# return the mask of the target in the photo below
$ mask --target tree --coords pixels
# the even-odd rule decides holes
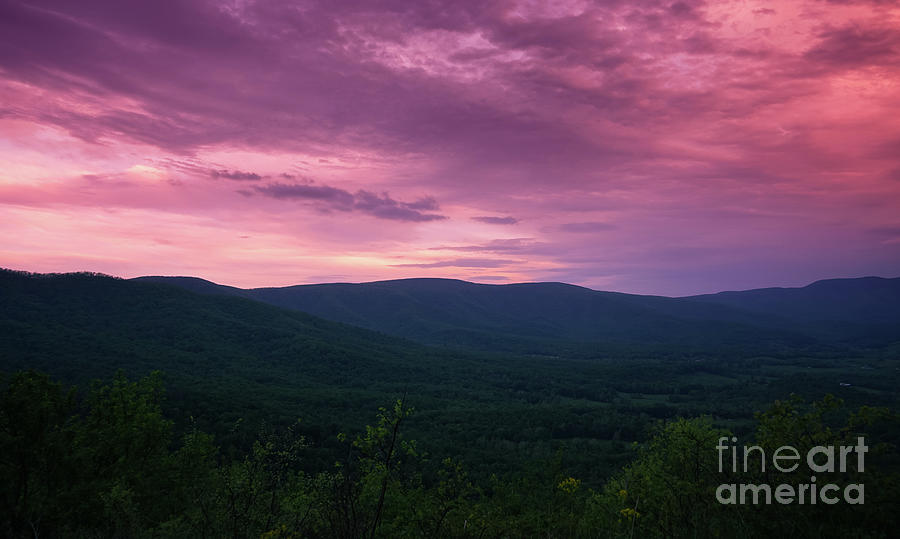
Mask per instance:
[[[64,390],[61,384],[51,381],[47,375],[31,371],[15,373],[6,385],[0,399],[0,483],[6,485],[0,503],[2,535],[13,537],[26,535],[37,536],[44,530],[53,530],[63,522],[68,511],[61,492],[71,476],[72,468],[69,450],[74,436],[69,419],[75,408],[75,390]]]
[[[714,428],[708,418],[680,419],[660,425],[647,445],[641,449],[636,459],[608,482],[603,491],[594,497],[591,526],[608,529],[613,535],[627,537],[695,537],[736,536],[739,528],[716,500],[715,489],[725,478],[718,470],[716,448],[719,438],[731,435],[726,431]]]

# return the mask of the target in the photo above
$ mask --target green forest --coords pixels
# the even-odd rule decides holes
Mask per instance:
[[[751,330],[709,344],[629,341],[571,341],[572,354],[514,353],[504,347],[440,346],[352,326],[246,298],[195,293],[165,283],[129,281],[91,274],[43,276],[0,271],[0,371],[0,428],[1,534],[15,537],[890,537],[900,518],[900,424],[896,411],[900,345],[880,326],[879,341],[772,339],[755,348]],[[775,452],[779,447],[852,446],[863,436],[869,447],[863,470],[852,457],[844,473],[818,474],[818,484],[865,485],[864,503],[720,504],[716,493],[720,484],[809,484],[811,471],[804,466],[789,474],[753,467],[746,472],[719,471],[721,438]]]

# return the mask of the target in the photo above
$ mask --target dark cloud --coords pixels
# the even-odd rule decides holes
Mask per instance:
[[[181,158],[166,157],[159,159],[148,159],[149,162],[155,166],[175,171],[184,174],[194,176],[206,176],[216,179],[223,178],[238,181],[257,181],[271,177],[271,175],[248,171],[236,170],[224,168],[221,164],[206,162],[198,158],[185,157]],[[288,173],[279,173],[277,177],[288,180],[298,179],[296,175]],[[298,180],[304,181],[303,177]]]
[[[405,203],[394,200],[386,193],[378,194],[363,190],[359,190],[355,196],[355,208],[379,218],[404,221],[419,222],[442,220],[448,218],[442,215],[422,213],[419,209],[433,210],[438,209],[436,201],[430,197],[418,200],[412,203]]]
[[[658,85],[639,67],[648,51],[632,36],[646,36],[647,47],[677,42],[690,51],[705,52],[719,48],[712,38],[698,31],[679,36],[665,20],[698,21],[702,2],[608,2],[577,15],[549,18],[511,17],[512,5],[461,1],[447,5],[401,2],[308,2],[299,7],[292,2],[243,2],[233,5],[210,1],[166,2],[163,10],[156,4],[94,0],[79,2],[44,0],[32,7],[0,4],[0,65],[8,76],[43,88],[67,92],[83,103],[94,103],[101,113],[50,102],[39,120],[57,125],[88,141],[110,136],[125,137],[181,153],[216,144],[296,150],[312,146],[353,146],[387,152],[416,152],[449,159],[463,168],[521,171],[520,181],[579,177],[571,172],[590,163],[614,164],[641,156],[623,133],[583,135],[582,130],[559,121],[557,112],[584,105],[620,125],[657,124],[664,118],[653,110],[668,107]],[[453,65],[445,74],[386,65],[383,46],[404,46],[408,35],[437,30],[483,36],[491,53],[447,55]],[[560,73],[562,67],[610,74],[596,87],[576,83]],[[470,87],[450,75],[475,69],[486,72],[485,84]],[[621,33],[614,22],[624,13],[637,17],[632,32]],[[140,107],[119,108],[108,96],[122,96]],[[512,53],[529,59],[512,69],[504,58]],[[515,94],[498,102],[498,88],[510,88]],[[654,17],[662,21],[655,25],[646,22]],[[681,108],[669,107],[667,117]]]
[[[586,233],[600,232],[613,230],[617,228],[615,225],[603,222],[579,222],[577,223],[567,223],[559,225],[558,229],[563,232]]]
[[[222,170],[212,170],[209,175],[214,178],[222,178],[241,181],[256,181],[260,180],[264,177],[253,172],[249,172]]]
[[[345,190],[323,185],[273,183],[268,185],[254,187],[255,191],[266,196],[278,199],[300,199],[327,202],[332,208],[344,210],[352,209],[355,199],[353,195]]]
[[[509,225],[516,224],[520,221],[514,217],[482,216],[471,217],[472,220],[490,224]]]
[[[838,28],[831,28],[819,34],[820,41],[805,53],[805,58],[816,63],[838,67],[859,67],[869,65],[900,65],[900,31],[896,28],[885,28],[863,27],[856,25],[850,25]]]
[[[428,196],[430,197],[423,197],[411,203],[406,203],[405,206],[410,209],[415,210],[431,211],[439,209],[439,206],[435,198]]]
[[[254,187],[255,191],[263,195],[278,199],[306,200],[321,204],[320,208],[327,210],[352,211],[356,210],[383,219],[414,222],[423,222],[447,219],[445,215],[425,213],[419,210],[436,210],[440,208],[433,197],[424,197],[410,203],[395,200],[386,193],[379,194],[364,190],[359,190],[354,194],[342,189],[329,186],[310,183],[302,184],[286,184],[277,182],[267,185]]]
[[[539,245],[530,238],[511,238],[509,239],[497,239],[481,245],[445,246],[433,247],[429,250],[448,250],[464,252],[504,252],[521,251]]]

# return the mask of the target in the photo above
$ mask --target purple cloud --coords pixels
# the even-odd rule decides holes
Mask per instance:
[[[578,222],[576,223],[565,223],[558,226],[559,230],[564,232],[585,233],[590,233],[608,231],[618,228],[613,224],[602,222]]]
[[[383,219],[413,222],[423,222],[447,219],[446,216],[430,213],[424,213],[419,209],[435,210],[440,208],[433,197],[425,197],[410,203],[395,200],[386,193],[378,194],[364,190],[360,190],[353,194],[345,190],[325,185],[272,183],[268,185],[253,187],[257,193],[277,199],[289,199],[313,201],[322,204],[321,208],[328,210],[350,211],[355,210]]]
[[[900,187],[900,92],[900,31],[891,0],[774,0],[731,10],[706,1],[521,2],[287,1],[170,0],[161,4],[126,0],[0,2],[0,129],[5,142],[0,159],[13,172],[0,183],[0,199],[13,206],[14,230],[32,230],[34,245],[59,253],[73,252],[69,229],[41,236],[47,216],[27,208],[51,204],[84,209],[70,221],[92,224],[97,208],[141,208],[146,221],[168,222],[175,214],[217,224],[211,231],[238,227],[272,243],[255,252],[276,252],[293,237],[323,256],[315,275],[344,274],[346,267],[325,267],[349,248],[367,260],[414,258],[427,244],[449,253],[512,253],[524,259],[507,278],[542,278],[558,267],[567,280],[596,287],[615,281],[635,291],[714,291],[703,287],[769,285],[764,279],[883,273],[899,266],[900,246],[893,236],[870,232],[895,225]],[[480,223],[517,226],[529,238],[483,241],[449,219],[470,220]],[[97,229],[112,234],[113,226],[85,231],[84,258],[107,260],[93,245],[140,245],[131,239],[95,241]],[[431,226],[367,226],[354,222],[356,216]],[[700,249],[693,257],[667,256],[666,248],[680,245]],[[368,279],[397,276],[379,263],[377,270],[360,268]],[[264,286],[268,279],[249,263],[246,272]],[[33,260],[35,249],[23,242],[19,260]],[[236,197],[233,182],[198,181],[214,177],[242,182]],[[319,214],[342,211],[341,225]],[[317,210],[300,216],[291,212],[297,204]],[[455,278],[473,274],[438,265]],[[152,227],[121,225],[120,234]]]
[[[900,65],[900,29],[888,27],[879,28],[875,27],[861,27],[857,25],[848,25],[843,27],[828,29],[820,34],[821,41],[805,53],[805,58],[818,64],[824,64],[836,67],[860,67],[868,65]]]
[[[255,186],[253,190],[263,195],[278,199],[296,199],[320,201],[327,202],[329,206],[335,209],[348,210],[353,208],[355,197],[345,190],[323,185],[271,183],[265,186]]]
[[[496,239],[482,245],[443,246],[435,247],[431,247],[430,250],[448,250],[466,252],[501,252],[522,251],[529,248],[533,248],[536,244],[531,238],[512,238],[510,239]]]
[[[489,224],[509,225],[516,224],[520,221],[513,217],[483,216],[478,216],[470,218],[473,220]]]
[[[403,221],[420,222],[448,219],[444,215],[422,213],[418,209],[436,210],[438,206],[435,200],[430,197],[420,199],[412,203],[405,203],[394,200],[386,192],[380,195],[360,189],[355,196],[355,208],[379,218]]]
[[[210,172],[210,176],[214,178],[222,178],[241,181],[257,181],[263,178],[261,175],[252,172],[248,172],[223,170],[214,170]]]

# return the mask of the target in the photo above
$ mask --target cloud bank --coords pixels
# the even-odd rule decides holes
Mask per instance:
[[[241,285],[292,284],[327,274],[362,280],[427,275],[514,282],[548,279],[626,291],[678,294],[772,285],[799,285],[823,277],[897,274],[900,244],[891,234],[870,232],[900,227],[900,123],[900,6],[888,1],[782,0],[553,2],[409,2],[400,0],[327,2],[174,0],[163,4],[125,0],[31,0],[0,2],[0,231],[8,240],[0,249],[5,264],[34,271],[92,270],[123,274],[191,273]],[[495,246],[530,237],[502,267],[445,265],[440,249]]]

